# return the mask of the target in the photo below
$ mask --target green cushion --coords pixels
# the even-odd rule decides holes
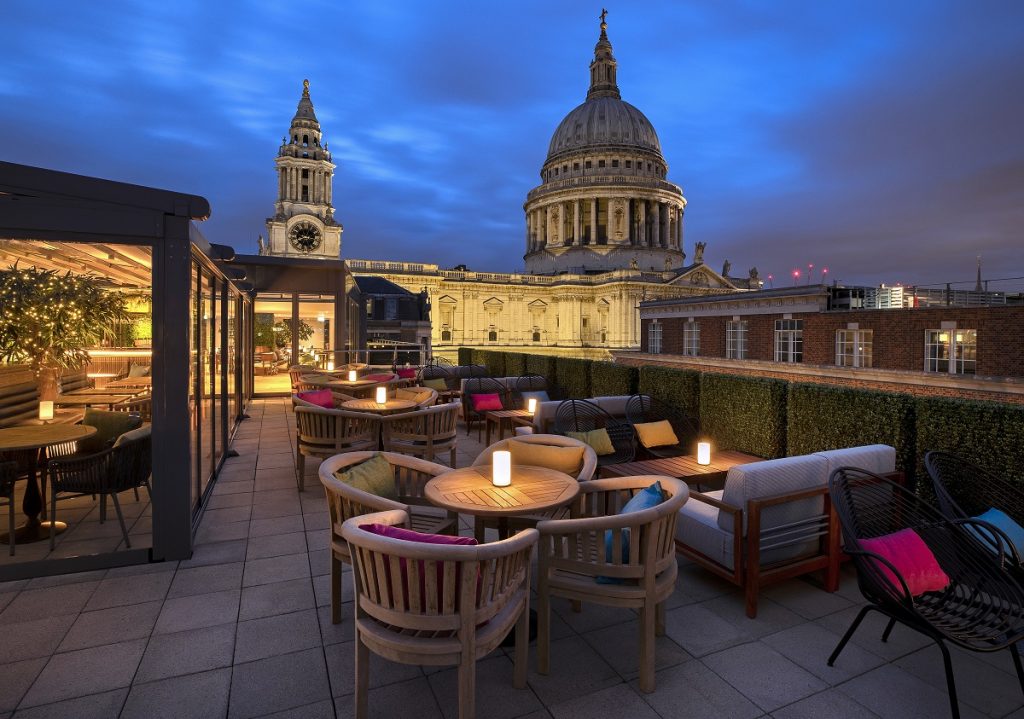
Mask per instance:
[[[94,453],[104,450],[119,437],[123,434],[140,427],[142,423],[141,417],[137,414],[87,408],[82,424],[96,428],[97,432],[93,435],[77,442],[78,453]]]
[[[596,454],[600,456],[610,455],[615,453],[615,449],[606,428],[599,428],[585,432],[566,432],[567,436],[583,442],[593,448]]]
[[[128,442],[151,436],[151,430],[152,426],[149,424],[124,433],[119,436],[114,443],[113,447],[117,447]]]
[[[335,472],[336,478],[352,487],[387,499],[398,500],[398,495],[395,484],[394,470],[386,458],[376,453],[373,457],[357,464]]]
[[[446,381],[442,378],[431,378],[429,379],[424,379],[421,384],[425,387],[439,391],[447,391],[447,386]]]

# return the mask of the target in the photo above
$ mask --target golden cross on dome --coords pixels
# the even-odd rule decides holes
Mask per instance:
[[[304,78],[303,83],[303,94],[308,94],[309,92],[309,80]]]
[[[602,28],[606,27],[606,17],[608,13],[608,11],[604,8],[603,7],[600,16]]]

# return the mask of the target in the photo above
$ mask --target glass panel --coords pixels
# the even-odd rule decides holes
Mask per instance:
[[[259,393],[272,393],[285,394],[290,392],[291,384],[286,370],[291,364],[292,299],[290,294],[260,294],[254,302],[254,392]]]
[[[215,406],[213,401],[214,377],[213,372],[214,362],[213,357],[214,353],[212,328],[215,311],[213,307],[213,289],[210,277],[205,271],[201,273],[200,298],[200,348],[199,357],[201,365],[200,438],[200,450],[199,485],[197,489],[200,498],[205,491],[214,468]]]
[[[314,366],[324,369],[331,369],[336,365],[344,364],[341,355],[334,357],[333,336],[335,324],[334,303],[334,295],[300,295],[299,304],[300,363]]]

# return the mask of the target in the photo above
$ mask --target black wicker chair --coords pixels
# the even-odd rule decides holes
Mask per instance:
[[[478,439],[484,422],[485,412],[475,411],[473,404],[473,396],[480,394],[497,394],[502,404],[503,409],[512,408],[510,392],[507,387],[495,379],[488,377],[473,377],[466,381],[462,395],[463,418],[465,422],[468,436],[473,423],[479,423],[478,432]]]
[[[98,494],[100,503],[100,523],[106,521],[106,497],[111,496],[126,546],[131,547],[128,533],[118,498],[118,493],[143,486],[149,488],[149,479],[152,469],[152,450],[151,435],[140,437],[93,454],[52,459],[46,466],[51,488],[50,501],[50,519],[56,522],[57,499]],[[50,548],[54,549],[55,535],[51,523]]]
[[[0,505],[4,504],[8,505],[8,540],[10,557],[15,555],[15,483],[18,476],[18,463],[13,461],[0,462],[0,501]]]
[[[1006,480],[955,454],[939,451],[931,451],[926,454],[925,463],[940,509],[945,516],[952,519],[964,519],[978,516],[993,508],[1001,510],[1015,522],[1024,526],[1024,492],[1019,485]],[[1014,568],[1021,569],[1022,558],[1010,538],[997,528],[993,527],[991,532],[980,532],[983,538],[991,537],[993,542],[1001,542],[1003,549]]]
[[[606,429],[615,451],[611,454],[597,456],[598,466],[628,462],[634,460],[636,448],[634,431],[631,425],[614,418],[599,406],[586,400],[569,399],[560,403],[556,409],[554,420],[554,430],[556,434],[566,435],[570,432],[586,432],[601,428]]]
[[[530,392],[547,391],[548,388],[547,381],[543,376],[537,375],[524,375],[517,379],[515,388],[518,393]]]
[[[681,409],[673,407],[645,395],[638,394],[631,397],[627,402],[625,410],[627,421],[633,425],[668,420],[679,442],[674,445],[647,448],[638,442],[638,452],[648,455],[652,458],[673,457],[683,455],[695,455],[699,432],[698,422]]]
[[[890,619],[882,638],[885,642],[896,621],[932,639],[942,651],[952,717],[960,717],[951,660],[946,641],[971,651],[992,652],[1009,647],[1022,691],[1024,676],[1016,643],[1024,637],[1024,590],[1002,566],[1003,558],[980,542],[966,527],[986,524],[968,519],[949,520],[934,508],[901,486],[872,473],[846,466],[833,472],[828,483],[831,499],[842,525],[844,548],[856,566],[860,590],[869,603],[862,608],[827,661],[831,667],[867,613],[876,610]],[[950,581],[944,588],[912,595],[906,579],[890,561],[864,548],[864,540],[885,536],[908,528],[914,530],[931,552]]]

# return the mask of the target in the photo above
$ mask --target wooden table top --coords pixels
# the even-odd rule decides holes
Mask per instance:
[[[487,417],[500,418],[510,418],[532,416],[532,414],[526,409],[511,409],[509,410],[491,410],[486,412]]]
[[[54,411],[54,419],[47,423],[37,418],[30,419],[18,422],[18,426],[37,426],[50,423],[63,424],[77,424],[84,419],[84,410],[76,408],[61,409],[57,407]]]
[[[152,387],[152,376],[143,376],[141,377],[128,377],[106,383],[106,387]]]
[[[60,395],[55,401],[55,406],[80,406],[117,404],[125,400],[131,399],[134,395],[126,394],[91,394],[87,395]]]
[[[80,425],[54,424],[22,426],[0,429],[0,451],[13,451],[35,449],[83,439],[97,433],[97,428],[86,425]]]
[[[731,450],[712,452],[710,465],[699,465],[695,456],[691,455],[638,461],[626,463],[605,465],[601,469],[602,476],[610,477],[633,476],[652,474],[656,475],[660,474],[686,480],[691,477],[698,478],[705,475],[727,472],[733,466],[759,461],[763,458]]]
[[[384,405],[380,405],[372,398],[348,400],[342,404],[342,409],[357,411],[367,411],[383,413],[388,413],[401,411],[414,408],[417,403],[411,400],[399,399],[388,399]]]
[[[487,517],[504,517],[529,514],[565,505],[571,502],[579,493],[579,483],[574,477],[548,468],[520,465],[514,465],[511,469],[511,485],[507,487],[495,487],[491,480],[491,465],[468,467],[447,472],[429,480],[424,489],[425,495],[433,505],[459,512]]]

